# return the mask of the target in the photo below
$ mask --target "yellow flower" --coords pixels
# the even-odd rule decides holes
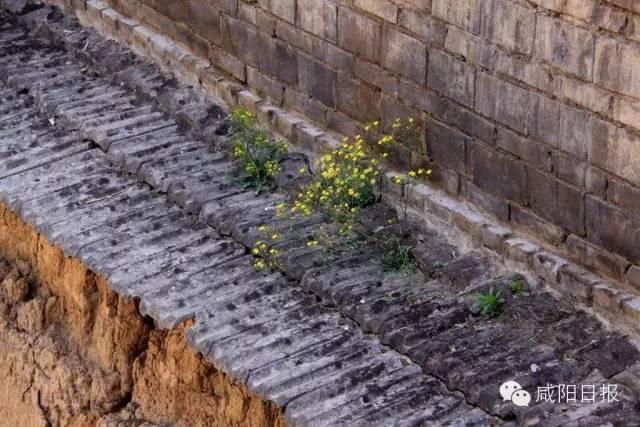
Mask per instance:
[[[266,232],[268,229],[269,228],[265,225],[260,225],[258,228],[259,231],[262,232]]]
[[[307,247],[316,247],[318,245],[318,241],[314,240],[312,240],[307,242]]]
[[[414,171],[409,171],[408,174],[408,176],[413,178],[416,177],[416,172]]]

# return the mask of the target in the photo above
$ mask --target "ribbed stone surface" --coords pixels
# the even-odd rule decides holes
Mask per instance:
[[[235,185],[239,172],[224,152],[224,126],[220,108],[141,61],[134,61],[127,50],[99,37],[51,14],[48,36],[70,51],[39,45],[5,19],[0,28],[0,199],[67,252],[108,277],[116,292],[141,298],[141,311],[167,328],[189,319],[196,320],[188,335],[191,344],[219,367],[266,398],[282,405],[291,425],[499,425],[507,419],[534,420],[542,414],[557,425],[579,419],[604,422],[613,411],[623,420],[638,419],[632,396],[623,389],[620,402],[604,408],[575,405],[521,408],[503,403],[497,391],[502,381],[517,379],[528,391],[549,383],[579,384],[598,371],[604,381],[624,371],[639,359],[637,351],[624,338],[609,335],[597,321],[545,293],[536,291],[513,297],[508,287],[511,280],[482,250],[464,253],[433,231],[415,230],[419,271],[407,278],[384,272],[371,244],[332,255],[306,245],[321,217],[291,221],[279,245],[284,254],[285,275],[255,272],[247,249],[257,240],[256,227],[274,222],[274,207],[287,197],[283,192],[256,194]],[[472,310],[476,294],[494,287],[505,297],[505,312],[497,319],[488,321]],[[390,211],[382,206],[365,213],[360,232],[383,239],[396,229],[386,221]],[[204,134],[215,137],[202,142]]]

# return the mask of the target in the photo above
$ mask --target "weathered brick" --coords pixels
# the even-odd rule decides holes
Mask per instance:
[[[112,9],[108,8],[103,10],[101,14],[102,18],[103,26],[103,30],[109,35],[113,37],[117,34],[117,27],[119,19],[124,17]]]
[[[235,57],[228,54],[223,50],[212,44],[209,49],[209,58],[212,64],[213,64],[230,74],[237,79],[244,82],[246,79],[246,65]]]
[[[504,128],[498,128],[496,136],[496,145],[506,151],[543,170],[551,171],[551,152],[548,146],[521,136],[516,133]]]
[[[282,104],[284,96],[284,84],[268,77],[252,67],[247,67],[246,72],[247,85],[257,91],[258,93],[267,97],[278,105]]]
[[[554,92],[559,99],[564,99],[606,116],[611,116],[614,103],[614,94],[597,86],[590,83],[585,83],[579,80],[571,78],[567,76],[557,75],[554,80],[555,84]]]
[[[565,0],[529,0],[533,3],[543,7],[557,12],[561,12],[562,11]]]
[[[616,130],[609,125],[602,123],[603,128],[602,135],[592,138],[591,145],[589,153],[590,159],[594,164],[636,185],[640,185],[640,138],[623,129]]]
[[[282,21],[271,15],[261,9],[256,9],[255,24],[258,28],[260,30],[272,36],[276,36],[276,28],[277,22]]]
[[[592,301],[593,287],[601,283],[601,280],[596,276],[590,273],[584,269],[572,263],[562,267],[559,272],[559,287],[561,292],[574,298],[580,303],[590,305]]]
[[[175,28],[175,36],[177,41],[185,46],[196,55],[202,58],[207,58],[209,54],[209,49],[210,45],[209,41],[195,33],[191,28],[184,24],[178,23]]]
[[[220,11],[218,8],[208,3],[201,0],[188,0],[187,9],[188,7],[188,19],[183,21],[193,28],[197,33],[211,42],[218,44],[220,44],[221,38]]]
[[[449,27],[445,37],[444,46],[446,50],[472,64],[478,63],[481,49],[481,43],[480,39],[464,31],[459,30],[454,27]]]
[[[294,137],[295,128],[302,125],[305,122],[297,116],[282,110],[275,111],[275,119],[276,129],[285,137],[289,139],[293,139]]]
[[[590,22],[592,17],[594,13],[594,10],[598,4],[598,3],[602,4],[602,2],[595,0],[566,0],[566,2],[563,9],[566,14],[576,17],[584,21]]]
[[[536,32],[536,54],[548,63],[568,72],[576,75],[586,80],[591,81],[593,74],[594,42],[595,35],[591,32],[558,18],[554,18],[541,15],[537,19]]]
[[[532,53],[534,40],[536,17],[536,13],[534,8],[527,6],[523,6],[508,0],[490,0],[485,2],[483,9],[482,30],[483,37],[496,43],[511,51],[528,55]]]
[[[575,235],[570,234],[565,243],[567,250],[576,261],[598,272],[600,272],[621,281],[629,264],[625,259],[618,255],[608,252],[603,249],[598,247]]]
[[[606,37],[598,37],[596,44],[595,75],[594,80],[597,84],[609,89],[628,95],[640,98],[640,48],[630,43],[623,43],[615,39]]]
[[[352,135],[363,134],[363,128],[362,124],[350,118],[344,114],[340,112],[336,111],[328,111],[327,116],[327,122],[329,127],[339,133],[343,135]]]
[[[568,260],[549,252],[543,251],[536,253],[533,257],[533,268],[537,275],[545,281],[550,284],[556,285],[559,279],[559,271],[568,264]]]
[[[480,31],[481,19],[481,13],[484,2],[480,0],[433,0],[432,5],[432,12],[435,17],[477,35]]]
[[[427,123],[427,155],[436,162],[456,171],[463,174],[466,174],[466,158],[467,146],[471,143],[471,139],[458,131],[445,125],[431,119]]]
[[[542,95],[534,95],[534,103],[533,121],[528,134],[533,138],[548,143],[556,147],[559,129],[559,116],[560,104],[556,101]]]
[[[590,0],[594,2],[593,7],[590,12],[583,17],[578,17],[584,20],[591,22],[598,27],[615,33],[621,33],[625,31],[629,23],[628,13],[622,10],[603,3],[595,4],[595,0]]]
[[[445,102],[444,109],[444,120],[469,135],[479,139],[483,142],[490,145],[494,144],[496,128],[490,121],[484,119],[469,109],[465,108],[454,102]]]
[[[337,73],[333,70],[319,62],[301,53],[298,57],[298,74],[299,88],[327,106],[335,107],[336,103],[336,95]]]
[[[297,48],[305,52],[311,52],[313,43],[313,36],[291,24],[281,20],[276,20],[276,37],[281,40],[289,44],[293,47]]]
[[[296,90],[291,87],[285,87],[284,98],[284,105],[288,108],[296,110],[315,122],[322,124],[327,124],[327,119],[326,114],[327,110],[327,106],[312,98],[307,94]]]
[[[621,207],[630,213],[640,218],[640,188],[632,186],[616,178],[611,178],[608,180],[607,193],[607,199]]]
[[[561,105],[559,113],[559,128],[558,147],[564,151],[572,154],[579,159],[583,160],[587,158],[587,152],[591,135],[588,124],[589,122],[589,116],[586,111],[563,105]]]
[[[583,193],[577,189],[571,187],[554,178],[553,176],[541,173],[530,166],[527,170],[528,190],[528,201],[533,211],[544,219],[559,225],[580,235],[584,235],[584,206]]]
[[[536,106],[537,96],[523,89],[495,78],[484,73],[478,73],[478,77],[476,85],[475,109],[482,114],[490,118],[492,118],[522,133],[526,134],[531,126],[531,121],[535,118],[530,112],[535,111]]]
[[[586,227],[588,240],[612,252],[618,253],[626,257],[634,263],[638,263],[640,260],[640,223],[637,218],[633,218],[630,214],[611,204],[595,198],[591,196],[587,196],[586,201]]]
[[[398,94],[399,88],[398,90],[399,83],[398,79],[382,68],[370,62],[357,58],[356,58],[354,70],[354,75],[368,83],[381,89],[385,93],[393,95]]]
[[[640,13],[640,3],[639,3],[635,0],[608,0],[608,2],[625,9],[638,13]]]
[[[393,23],[397,23],[399,10],[398,6],[390,0],[355,0],[355,6],[367,12]]]
[[[533,256],[542,250],[541,247],[528,240],[516,237],[511,237],[505,241],[507,255],[509,258],[532,267],[533,261]]]
[[[622,303],[622,311],[625,316],[635,325],[640,321],[640,297],[636,297],[631,299],[625,300]]]
[[[633,286],[637,289],[640,290],[640,267],[635,265],[634,265],[629,268],[625,278],[626,283],[627,283]]]
[[[326,134],[323,131],[317,128],[311,126],[307,124],[302,124],[295,127],[294,132],[294,137],[293,139],[297,145],[301,147],[305,150],[311,152],[315,151],[318,139]]]
[[[592,194],[602,199],[604,199],[606,195],[606,191],[608,184],[608,179],[606,173],[595,166],[589,165],[586,170],[585,179],[585,187],[588,193]]]
[[[427,12],[427,13],[431,11],[432,0],[405,0],[405,2],[422,11]]]
[[[238,6],[238,0],[217,0],[216,3],[220,8],[228,14],[234,16],[237,14]]]
[[[617,98],[615,107],[614,118],[622,123],[640,130],[640,102],[632,99],[626,98]]]
[[[412,107],[426,112],[437,118],[442,118],[444,114],[444,103],[442,97],[435,92],[409,81],[403,79],[398,81],[397,92],[397,96]]]
[[[260,0],[262,1],[261,5],[269,10],[273,14],[286,21],[290,23],[295,23],[296,11],[296,0]]]
[[[222,31],[221,45],[224,50],[248,64],[255,67],[258,63],[257,59],[258,53],[256,46],[258,46],[258,33],[254,28],[246,24],[241,21],[231,17],[223,15],[221,23]]]
[[[514,204],[510,204],[510,220],[512,225],[519,230],[537,236],[546,242],[557,245],[561,244],[565,240],[566,232],[562,228],[547,221],[536,215],[529,210]]]
[[[585,180],[587,167],[587,163],[577,160],[574,156],[566,154],[556,149],[552,154],[553,171],[555,172],[557,177],[567,182],[580,188],[585,188]]]
[[[429,53],[428,75],[427,86],[464,105],[473,108],[475,89],[475,69],[464,62],[460,61],[449,55],[437,49],[432,49]]]
[[[338,74],[337,97],[337,108],[341,111],[353,118],[362,122],[374,121],[379,119],[380,90],[376,90],[349,77],[342,73]]]
[[[607,284],[601,283],[596,285],[592,289],[593,305],[599,308],[605,309],[608,314],[619,314],[621,310],[622,302],[630,298],[630,295]]]
[[[248,47],[248,49],[257,51],[259,71],[274,76],[283,81],[289,84],[295,84],[297,80],[297,55],[291,48],[284,43],[272,37],[261,34],[258,35],[258,45]]]
[[[398,19],[399,25],[414,33],[419,39],[429,44],[439,46],[443,46],[447,31],[446,27],[440,22],[427,15],[421,14],[409,9],[402,9]]]
[[[305,30],[318,36],[333,42],[337,42],[337,4],[332,1],[302,0],[298,0],[298,22],[300,27]]]
[[[377,61],[380,47],[381,28],[380,24],[368,18],[363,15],[353,11],[346,7],[340,7],[338,13],[338,38],[340,47],[354,53],[361,55],[365,58],[372,61]]]
[[[381,127],[382,131],[388,133],[392,132],[392,126],[394,121],[398,118],[406,119],[411,118],[418,120],[421,118],[421,113],[415,109],[402,103],[398,98],[390,96],[383,92],[382,94],[380,112]]]
[[[505,200],[489,193],[478,187],[468,180],[463,180],[460,187],[460,191],[463,197],[475,205],[490,213],[502,221],[508,221],[509,217],[509,203]]]
[[[341,49],[333,44],[316,38],[311,39],[311,49],[309,52],[313,57],[340,71],[350,74],[354,74],[355,62],[354,55]]]
[[[153,7],[158,11],[166,16],[172,20],[176,22],[187,22],[189,18],[189,8],[184,6],[186,5],[182,2],[170,1],[153,1]]]
[[[258,6],[242,2],[241,1],[238,10],[237,18],[241,20],[249,23],[255,26],[257,25],[257,14]]]
[[[471,145],[470,156],[470,166],[473,183],[483,189],[494,194],[514,201],[524,205],[526,198],[526,175],[524,166],[518,161],[506,155],[504,155],[492,149],[483,147],[479,144],[475,143]]]
[[[390,27],[385,27],[382,36],[382,43],[380,61],[382,66],[388,69],[413,80],[419,84],[424,85],[426,77],[427,57],[427,51],[424,43]]]

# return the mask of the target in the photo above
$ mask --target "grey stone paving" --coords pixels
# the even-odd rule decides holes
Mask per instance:
[[[408,279],[383,272],[371,246],[332,255],[306,246],[306,240],[321,218],[294,221],[282,240],[286,275],[257,273],[251,266],[247,248],[255,241],[257,225],[274,222],[273,207],[287,196],[283,193],[258,195],[234,185],[238,172],[222,151],[225,129],[221,110],[195,91],[180,85],[126,50],[43,8],[22,19],[27,23],[50,21],[37,32],[48,40],[42,43],[24,32],[5,14],[0,25],[0,199],[71,255],[77,256],[94,270],[106,274],[117,293],[141,298],[141,310],[166,328],[190,318],[197,320],[187,336],[194,347],[217,365],[255,391],[284,407],[287,421],[294,425],[481,425],[509,423],[559,425],[617,423],[631,426],[640,416],[637,406],[640,384],[633,381],[621,384],[620,401],[607,405],[553,404],[537,403],[526,409],[502,402],[496,390],[503,381],[516,379],[529,391],[550,384],[613,383],[637,369],[640,358],[636,349],[620,336],[606,332],[596,320],[545,293],[527,290],[524,296],[512,297],[508,287],[513,275],[501,275],[492,258],[479,251],[463,254],[435,232],[416,230],[421,269]],[[504,291],[506,311],[496,320],[487,320],[470,310],[476,293],[492,287]],[[396,213],[380,206],[362,226],[363,233],[384,235],[393,231],[386,221]],[[218,135],[202,143],[201,135]]]

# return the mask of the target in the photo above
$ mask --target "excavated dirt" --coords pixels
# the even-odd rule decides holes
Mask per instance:
[[[243,385],[237,384],[191,349],[185,339],[186,324],[174,330],[160,330],[139,314],[136,301],[129,301],[112,292],[104,279],[85,268],[78,260],[67,257],[5,207],[0,206],[0,378],[0,418],[2,425],[21,426],[119,426],[123,425],[248,426],[284,426],[282,415],[277,406],[249,393]]]

